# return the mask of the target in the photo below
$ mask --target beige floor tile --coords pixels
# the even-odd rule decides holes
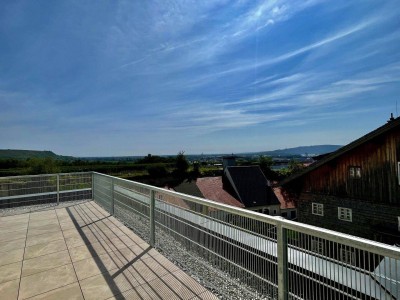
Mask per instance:
[[[61,231],[61,228],[58,223],[56,224],[46,225],[38,227],[32,228],[29,225],[28,232],[28,237],[31,236],[37,235],[50,233],[53,232]]]
[[[59,239],[61,240],[58,240],[46,243],[38,244],[33,246],[27,247],[25,249],[24,260],[29,259],[40,256],[57,252],[62,251],[67,249],[65,241],[63,239]]]
[[[38,295],[58,288],[64,286],[68,285],[77,281],[77,280],[72,264],[62,266],[46,271],[39,273],[34,274],[26,277],[22,277],[20,287],[19,299],[24,299]]]
[[[69,285],[47,292],[28,299],[30,300],[82,300],[84,299],[79,285],[78,283],[74,283]]]
[[[82,245],[77,247],[70,248],[69,250],[71,257],[72,261],[74,262],[91,257],[95,257],[103,254],[109,252],[111,252],[113,249],[107,245],[104,241],[100,241],[95,243]]]
[[[18,239],[0,243],[0,253],[6,252],[17,249],[23,248],[25,247],[26,239],[27,238],[20,238],[22,239]]]
[[[106,253],[97,257],[92,257],[78,261],[74,263],[75,270],[79,280],[81,280],[105,272],[105,271],[115,269],[123,265],[121,261],[116,257],[114,253]]]
[[[3,243],[9,241],[18,239],[25,238],[27,234],[27,230],[18,230],[20,231],[16,231],[4,233],[0,234],[0,243]]]
[[[28,276],[37,273],[45,271],[53,268],[71,263],[71,259],[67,250],[54,253],[37,257],[32,259],[24,260],[22,271],[22,277]]]
[[[0,225],[5,222],[12,221],[28,221],[29,219],[29,214],[27,213],[25,214],[13,215],[1,217],[0,220]]]
[[[24,224],[15,225],[3,226],[5,227],[0,227],[0,236],[4,233],[6,233],[18,231],[26,231],[28,227],[28,224],[26,223]]]
[[[0,283],[5,282],[12,280],[18,279],[20,277],[21,271],[22,262],[17,262],[15,263],[9,264],[2,266],[0,266]]]
[[[90,244],[98,242],[104,239],[99,238],[99,237],[92,234],[84,234],[86,235],[81,235],[69,237],[70,238],[65,238],[66,243],[68,248],[71,248],[81,246],[86,244]]]
[[[60,226],[63,231],[74,228],[76,228],[76,225],[71,221],[65,221],[61,222],[60,220]]]
[[[104,272],[104,273],[80,281],[80,283],[84,296],[86,300],[97,299],[106,299],[123,292],[139,286],[139,284],[135,278],[129,273],[121,272],[118,268],[113,270]]]
[[[58,231],[57,232],[53,232],[51,233],[33,236],[29,236],[27,239],[27,244],[26,242],[27,247],[39,244],[46,243],[57,240],[64,239],[62,232]]]
[[[30,221],[29,224],[29,229],[39,228],[45,226],[59,226],[59,223],[57,219],[48,219],[50,220],[44,219],[46,220]]]
[[[19,248],[21,249],[11,250],[0,254],[0,266],[12,263],[18,262],[23,260],[24,250],[23,248]]]
[[[16,279],[16,280],[9,281],[2,283],[0,283],[0,298],[3,299],[8,300],[12,300],[17,299],[18,295],[19,283],[20,279]]]
[[[44,214],[32,213],[30,217],[30,222],[40,221],[44,221],[48,220],[49,221],[54,220],[58,220],[57,215],[55,213],[51,214]]]

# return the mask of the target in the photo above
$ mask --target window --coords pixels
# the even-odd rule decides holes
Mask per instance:
[[[352,178],[361,178],[361,167],[359,166],[350,166],[349,169],[349,177]]]
[[[352,210],[348,208],[339,207],[338,210],[338,219],[341,220],[352,222]]]
[[[323,206],[323,204],[317,203],[312,203],[312,214],[322,216],[324,215]]]
[[[341,248],[340,251],[340,260],[348,264],[353,264],[354,266],[355,260],[355,252],[344,248]]]
[[[320,240],[314,239],[312,239],[311,242],[311,251],[312,251],[319,254],[324,254],[324,242]]]

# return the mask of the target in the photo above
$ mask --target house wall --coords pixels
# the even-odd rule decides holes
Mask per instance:
[[[310,172],[304,176],[302,191],[311,193],[337,196],[384,204],[400,204],[400,189],[397,171],[397,165],[400,159],[400,128],[396,128],[386,134],[367,142],[352,150]],[[349,168],[353,166],[361,167],[361,178],[350,178]]]
[[[299,212],[298,221],[312,225],[329,229],[390,244],[400,244],[400,233],[398,229],[398,217],[400,217],[400,207],[398,206],[376,203],[366,203],[357,199],[339,197],[323,195],[319,195],[308,193],[302,193],[298,202],[298,210]],[[338,215],[338,206],[352,209],[352,222],[339,220]],[[312,214],[312,202],[323,204],[323,208],[324,215],[322,216]]]

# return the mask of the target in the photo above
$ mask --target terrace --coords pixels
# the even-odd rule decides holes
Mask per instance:
[[[5,299],[163,299],[400,299],[400,248],[269,216],[158,188],[94,172],[85,173],[8,177],[0,178],[0,296]]]

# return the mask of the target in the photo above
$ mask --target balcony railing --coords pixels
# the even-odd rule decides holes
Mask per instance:
[[[395,247],[328,230],[221,204],[211,201],[178,193],[168,190],[97,173],[70,174],[75,177],[63,180],[68,174],[0,178],[0,202],[3,207],[20,204],[33,204],[36,198],[42,201],[60,202],[93,194],[93,200],[105,208],[108,212],[121,220],[164,254],[189,272],[205,285],[217,290],[228,299],[231,287],[243,289],[246,298],[267,299],[400,299],[400,249]]]

